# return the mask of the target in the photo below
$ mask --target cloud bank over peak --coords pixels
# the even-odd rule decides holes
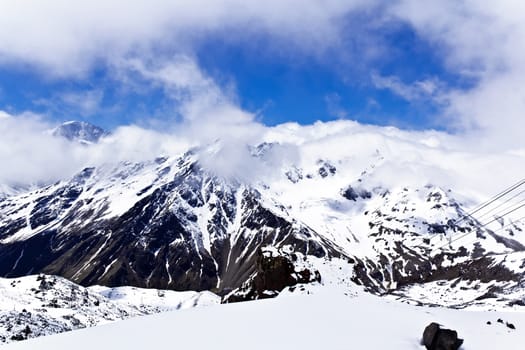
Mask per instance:
[[[402,178],[413,179],[419,172],[421,181],[440,180],[447,173],[447,181],[460,187],[470,183],[481,189],[488,178],[479,175],[479,182],[470,175],[473,169],[479,174],[489,169],[500,169],[502,181],[511,182],[525,172],[521,164],[525,145],[522,133],[525,128],[525,89],[522,84],[525,71],[525,14],[519,1],[504,0],[490,6],[480,0],[448,0],[424,2],[409,0],[388,2],[357,0],[312,0],[300,3],[290,0],[246,1],[237,0],[149,1],[100,0],[71,2],[63,0],[37,1],[0,1],[0,66],[35,72],[47,79],[80,81],[101,65],[122,89],[141,90],[159,89],[170,99],[166,108],[173,117],[161,120],[145,115],[134,125],[121,126],[99,144],[88,148],[66,143],[43,132],[53,127],[48,117],[27,113],[0,113],[0,183],[49,182],[73,173],[83,166],[121,160],[146,160],[161,155],[172,155],[197,145],[210,145],[220,139],[220,151],[204,161],[222,175],[250,177],[257,173],[272,173],[254,163],[248,147],[265,141],[282,143],[282,157],[272,156],[271,165],[277,168],[283,164],[300,163],[303,157],[322,157],[321,151],[339,155],[360,153],[372,154],[378,148],[395,166],[383,168],[397,174],[411,170]],[[322,65],[325,53],[350,59],[345,68],[362,63],[368,71],[369,84],[380,90],[386,90],[402,99],[438,105],[436,125],[453,133],[430,131],[411,131],[365,125],[346,120],[302,126],[293,122],[271,127],[262,124],[258,115],[243,108],[234,82],[220,82],[204,70],[195,51],[206,40],[249,43],[262,38],[270,54],[319,56]],[[418,38],[432,46],[449,73],[457,77],[459,83],[453,86],[435,76],[420,76],[408,81],[392,72],[385,73],[366,59],[371,51],[379,61],[397,48],[375,38],[393,32],[400,25],[409,27]],[[58,95],[54,98],[78,110],[78,115],[89,116],[96,112],[105,93],[90,86],[86,92]],[[327,102],[333,114],[343,119],[353,117],[341,105],[340,94],[327,94]],[[364,22],[371,22],[361,31],[352,31]],[[360,38],[368,44],[353,46]]]
[[[252,157],[248,146],[261,142],[266,127],[256,121],[256,115],[245,111],[236,104],[235,96],[228,93],[212,79],[202,72],[193,59],[188,56],[180,55],[168,61],[160,60],[150,61],[135,59],[129,60],[119,66],[119,77],[140,89],[142,84],[153,85],[166,91],[172,100],[173,117],[168,120],[150,120],[143,126],[133,125],[121,126],[95,144],[87,146],[52,135],[49,131],[56,127],[43,116],[27,113],[12,115],[0,110],[0,132],[4,135],[0,140],[0,183],[14,186],[32,184],[47,183],[69,177],[84,167],[122,161],[149,161],[159,156],[172,156],[181,154],[193,147],[208,147],[219,142],[220,146],[212,155],[204,154],[202,160],[208,168],[222,176],[232,176],[246,179],[252,178],[255,173],[264,171]]]
[[[0,3],[0,65],[23,70],[29,69],[50,78],[82,77],[101,65],[113,73],[134,67],[137,72],[154,81],[170,84],[175,95],[179,89],[176,84],[186,84],[185,90],[210,88],[199,74],[199,64],[192,54],[207,40],[250,43],[265,38],[264,49],[277,55],[325,55],[348,60],[339,69],[344,70],[359,64],[371,72],[369,84],[379,89],[385,89],[408,101],[421,100],[437,106],[436,125],[443,129],[464,132],[476,132],[489,148],[498,145],[508,148],[521,139],[518,130],[525,128],[525,122],[521,112],[525,106],[525,92],[521,83],[525,70],[525,15],[520,1],[504,0],[490,6],[481,0],[451,0],[423,2],[412,0],[400,0],[388,2],[357,0],[311,0],[299,3],[291,0],[250,1],[232,0],[176,0],[127,1],[119,0],[67,2],[63,0],[19,2],[5,1]],[[451,86],[433,77],[419,77],[407,82],[391,72],[385,74],[375,63],[388,61],[388,56],[398,48],[384,38],[396,31],[400,24],[409,26],[417,37],[431,45],[436,55],[460,82]],[[98,91],[85,92],[86,102],[78,101],[81,95],[69,94],[59,97],[65,102],[79,107],[79,115],[94,114],[103,95]],[[197,105],[187,105],[186,115],[202,113]],[[335,112],[338,116],[353,117],[339,107]],[[243,117],[222,105],[233,118]],[[367,58],[372,52],[375,59],[369,62]]]
[[[3,136],[0,140],[0,184],[11,186],[41,185],[68,178],[86,166],[95,166],[122,161],[151,161],[159,156],[177,156],[196,146],[200,146],[198,156],[201,164],[221,177],[232,178],[249,183],[257,183],[271,181],[287,181],[283,174],[291,169],[301,168],[316,175],[320,162],[328,162],[344,173],[349,172],[344,185],[354,182],[362,171],[368,171],[366,185],[371,187],[380,186],[387,188],[402,186],[422,187],[430,184],[453,190],[472,200],[482,201],[520,178],[525,171],[525,152],[484,152],[477,150],[469,150],[469,145],[459,137],[438,131],[406,131],[395,128],[366,125],[346,120],[322,122],[304,126],[294,123],[283,124],[272,127],[263,126],[255,122],[241,124],[244,131],[250,129],[255,137],[251,140],[239,135],[238,130],[226,135],[230,127],[224,127],[222,137],[213,141],[209,138],[190,133],[182,122],[180,129],[160,131],[131,125],[119,128],[96,144],[84,145],[53,136],[48,132],[52,126],[33,115],[10,116],[1,112],[0,131]],[[254,147],[266,142],[262,156],[254,157]]]

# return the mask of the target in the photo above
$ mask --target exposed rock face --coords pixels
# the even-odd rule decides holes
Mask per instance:
[[[12,197],[0,205],[8,214],[5,221],[0,221],[0,239],[7,239],[0,243],[0,276],[16,277],[34,273],[57,274],[85,286],[96,284],[111,286],[129,285],[138,287],[179,290],[211,290],[220,294],[226,294],[239,287],[255,272],[258,265],[256,252],[266,246],[280,247],[289,245],[294,251],[318,257],[337,257],[344,256],[339,247],[304,225],[297,222],[280,209],[265,204],[256,190],[232,181],[227,182],[204,171],[189,155],[169,162],[165,159],[159,159],[150,164],[124,164],[108,176],[98,169],[88,168],[69,181],[60,183],[34,193],[34,198],[18,199],[25,204],[17,205]],[[132,204],[124,203],[124,210],[111,207],[118,198],[107,198],[107,192],[128,190]],[[153,184],[141,185],[137,183],[154,174]],[[109,177],[109,183],[100,181],[101,177]],[[130,188],[122,188],[122,183],[128,184]],[[282,264],[274,268],[284,269]]]
[[[509,231],[492,232],[470,217],[465,218],[465,212],[448,192],[433,186],[421,188],[387,188],[367,186],[366,175],[350,184],[337,179],[345,170],[339,162],[320,161],[310,169],[293,165],[282,168],[282,180],[274,189],[266,183],[244,184],[237,180],[221,178],[206,170],[199,161],[198,151],[191,150],[179,157],[161,157],[148,162],[127,162],[85,169],[72,178],[31,192],[0,199],[0,276],[15,277],[36,273],[58,274],[82,285],[102,284],[108,286],[130,285],[140,287],[179,290],[211,290],[224,297],[249,282],[253,298],[263,297],[264,291],[273,295],[288,284],[317,279],[305,277],[289,279],[291,267],[279,258],[266,262],[256,253],[269,247],[279,250],[286,246],[292,247],[292,252],[308,257],[343,258],[353,266],[353,275],[347,277],[373,293],[408,295],[412,286],[445,283],[450,290],[458,284],[476,291],[473,299],[453,304],[458,307],[477,301],[498,299],[508,303],[522,303],[521,298],[511,297],[500,288],[519,290],[525,282],[525,239],[519,226],[509,226]],[[253,156],[263,159],[279,145],[264,144],[253,150]],[[325,184],[335,182],[338,186],[324,198]],[[465,234],[465,239],[450,244],[450,238]],[[308,192],[315,186],[319,186],[312,195]],[[276,281],[268,276],[281,275]]]
[[[517,239],[525,239],[520,228],[515,226],[507,232],[489,230],[474,219],[467,216],[458,203],[451,197],[449,192],[428,186],[422,189],[412,189],[406,188],[395,191],[380,189],[372,189],[372,199],[362,198],[352,186],[348,196],[348,203],[353,206],[365,206],[369,202],[379,203],[363,212],[369,225],[367,241],[372,243],[373,250],[364,256],[351,256],[355,260],[353,282],[363,285],[371,292],[379,294],[391,294],[405,298],[410,293],[412,287],[418,289],[422,284],[435,287],[437,295],[448,289],[473,289],[477,295],[470,300],[458,298],[452,294],[448,306],[465,307],[469,305],[485,303],[488,298],[496,300],[501,304],[513,305],[520,302],[521,297],[515,298],[509,297],[510,290],[519,294],[525,279],[525,255]],[[425,304],[439,304],[443,302],[443,297],[433,300],[426,299]],[[414,295],[414,302],[419,303],[418,297]]]
[[[267,249],[263,250],[259,250],[257,254],[256,271],[254,275],[238,289],[225,297],[224,302],[234,302],[258,299],[270,298],[276,295],[285,288],[302,283],[321,282],[321,276],[319,272],[313,269],[301,265],[304,260],[304,256],[296,253],[287,253],[282,250]]]
[[[459,339],[456,331],[447,329],[443,329],[436,323],[431,323],[424,330],[422,342],[427,350],[458,350],[463,343],[463,339]]]

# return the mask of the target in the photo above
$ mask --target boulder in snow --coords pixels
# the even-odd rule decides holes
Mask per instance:
[[[459,339],[456,331],[448,329],[442,329],[439,324],[433,322],[426,327],[424,331],[422,341],[427,350],[455,350],[459,349],[463,342],[463,339]]]

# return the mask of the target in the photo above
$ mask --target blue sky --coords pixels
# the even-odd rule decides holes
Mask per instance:
[[[403,134],[403,142],[425,138],[429,147],[466,149],[483,154],[482,160],[503,154],[511,158],[525,154],[525,84],[525,12],[521,1],[503,0],[488,5],[484,0],[232,0],[78,0],[0,1],[0,159],[2,164],[13,164],[1,169],[6,179],[18,181],[19,177],[44,172],[32,179],[55,179],[66,168],[72,171],[73,149],[68,159],[55,139],[43,132],[66,120],[84,120],[111,130],[119,136],[103,154],[113,158],[139,154],[143,157],[174,152],[174,147],[211,143],[218,139],[235,141],[231,149],[258,141],[277,129],[309,134],[356,123],[329,123],[303,128],[267,128],[281,123],[292,122],[308,125],[315,122],[345,119],[379,126],[362,128],[382,134]]]
[[[447,123],[438,118],[442,105],[428,96],[419,96],[412,99],[399,95],[394,89],[377,86],[371,76],[393,77],[407,86],[417,81],[432,79],[447,87],[461,87],[465,80],[445,68],[439,47],[421,37],[408,25],[397,24],[372,33],[371,42],[360,43],[356,41],[353,26],[341,32],[343,44],[320,55],[288,50],[279,51],[272,47],[271,38],[263,33],[256,33],[248,40],[224,40],[224,33],[209,33],[193,47],[192,53],[202,70],[220,85],[234,88],[237,102],[243,109],[255,113],[259,121],[269,126],[290,121],[307,124],[320,120],[349,119],[371,124],[390,125],[411,129],[437,128],[447,130]],[[172,102],[163,89],[154,86],[138,91],[124,87],[114,75],[111,67],[102,62],[91,66],[84,76],[48,77],[40,70],[30,66],[13,64],[0,67],[0,109],[13,114],[29,111],[43,114],[55,122],[73,119],[85,120],[112,130],[115,126],[145,121],[149,118],[168,118],[173,115]],[[384,52],[371,58],[360,55],[361,46],[375,44],[387,47]],[[87,102],[92,97],[93,103]]]
[[[233,121],[241,114],[267,126],[291,121],[306,124],[319,120],[349,119],[383,126],[390,125],[409,130],[433,129],[454,133],[474,133],[491,142],[515,144],[521,140],[525,121],[520,111],[525,110],[525,93],[522,88],[525,71],[525,22],[521,1],[503,0],[488,7],[483,0],[393,0],[310,0],[299,3],[294,0],[155,0],[130,2],[125,0],[80,0],[73,6],[70,2],[30,0],[0,3],[0,110],[12,115],[30,112],[54,123],[72,119],[82,119],[112,130],[120,125],[162,125],[159,121],[197,120],[195,113],[213,114],[213,109],[229,106]]]

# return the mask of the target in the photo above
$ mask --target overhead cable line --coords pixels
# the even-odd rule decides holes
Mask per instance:
[[[496,221],[497,221],[502,218],[518,210],[521,208],[525,207],[525,203],[524,203],[508,211],[501,215],[496,217],[487,223],[483,224],[482,225],[482,226],[486,226]]]
[[[483,214],[477,218],[478,220],[485,217],[495,210],[500,208],[522,194],[525,193],[525,190],[523,190],[509,198],[498,205],[487,212]],[[519,203],[523,202],[525,199],[522,199]],[[504,211],[508,208],[505,208],[501,210]],[[499,213],[502,211],[498,212]]]
[[[511,193],[525,184],[525,177],[519,181],[500,192],[486,201],[482,203],[477,206],[470,212],[465,213],[464,215],[457,220],[452,222],[457,225],[465,220],[465,219],[470,218],[476,221],[480,221],[472,215],[475,214],[486,208],[500,199]],[[520,194],[525,193],[525,190],[522,190],[519,194],[515,195],[509,199],[500,204],[496,207],[497,208],[511,200],[515,198]],[[440,236],[436,235],[428,238],[431,242],[435,238]],[[488,213],[484,213],[480,218],[486,215]],[[490,212],[496,209],[494,208],[488,211]]]
[[[456,222],[456,224],[463,221],[465,218],[470,217],[482,210],[503,197],[517,189],[525,184],[525,178],[524,178],[513,185],[502,191],[496,195],[485,202],[479,205],[472,211],[466,214]]]
[[[457,241],[467,236],[473,232],[469,231],[453,239],[450,239],[448,243],[441,246],[435,248],[430,251],[431,254],[433,252],[439,250],[451,245],[452,243]],[[514,212],[523,207],[525,207],[525,203],[507,212],[498,218],[496,218],[493,220],[485,224],[481,224],[484,228],[488,230],[486,227],[489,224],[493,222]],[[479,238],[475,239],[479,241]]]

